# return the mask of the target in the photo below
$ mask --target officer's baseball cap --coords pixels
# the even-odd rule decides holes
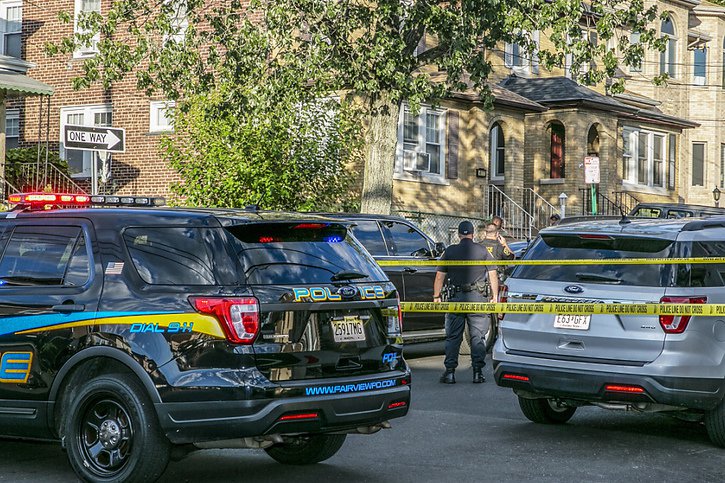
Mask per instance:
[[[469,221],[461,221],[458,227],[458,233],[462,235],[470,235],[474,233],[474,228],[473,224]]]

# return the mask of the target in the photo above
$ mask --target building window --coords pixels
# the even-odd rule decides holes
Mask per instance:
[[[705,151],[705,143],[696,142],[692,144],[692,173],[691,186],[704,186]]]
[[[677,154],[677,136],[674,134],[669,134],[668,139],[668,160],[667,169],[668,189],[673,190],[675,189],[675,180],[676,170],[675,170]]]
[[[666,138],[665,134],[641,130],[634,128],[624,128],[623,133],[623,179],[631,183],[643,186],[661,188],[665,186],[665,180],[670,189],[674,189],[674,168],[676,148],[674,135],[669,135],[669,147],[667,151],[665,143]],[[665,164],[665,156],[667,152],[667,159]]]
[[[558,123],[552,123],[550,127],[551,134],[550,161],[550,178],[554,179],[565,178],[565,130],[563,125]]]
[[[725,188],[725,144],[721,144],[721,153],[720,174],[720,188]]]
[[[642,72],[642,59],[640,58],[629,67],[629,71],[632,73]],[[630,44],[634,46],[640,44],[640,32],[630,32]]]
[[[408,176],[442,178],[444,173],[445,117],[445,112],[428,106],[421,106],[419,113],[415,115],[409,110],[408,106],[404,105],[398,127],[398,144],[399,148],[396,165],[396,172]]]
[[[107,105],[97,105],[93,106],[77,106],[61,108],[60,133],[61,142],[60,147],[60,156],[68,162],[69,170],[73,178],[90,178],[92,174],[91,166],[96,153],[93,151],[85,151],[70,149],[65,149],[63,142],[63,135],[66,125],[97,126],[112,126],[112,107]]]
[[[1,45],[1,53],[5,55],[14,57],[21,58],[22,13],[22,0],[14,0],[0,2],[0,18],[2,22],[2,34],[0,39]]]
[[[664,51],[660,53],[660,74],[667,74],[673,79],[676,75],[676,45],[677,41],[675,35],[675,29],[671,18],[668,17],[661,22],[661,36],[666,39],[666,47]]]
[[[165,38],[165,42],[172,41],[176,43],[180,43],[184,41],[189,24],[188,19],[188,15],[186,3],[187,0],[163,0],[169,9],[170,33]]]
[[[534,52],[528,53],[526,44],[510,43],[505,44],[504,60],[505,66],[517,72],[526,73],[532,72],[536,74],[539,72],[539,58],[538,54],[539,46],[539,32],[535,31],[531,33],[524,32],[524,36],[534,44]]]
[[[707,50],[703,46],[703,48],[693,50],[694,62],[694,84],[699,85],[705,85],[706,83]]]
[[[172,101],[152,101],[150,104],[150,123],[149,132],[168,132],[173,131],[173,112],[176,104]]]
[[[503,179],[505,174],[505,142],[503,130],[499,123],[495,123],[491,129],[490,134],[490,166],[489,168],[492,179]]]
[[[6,112],[5,126],[6,140],[6,149],[11,149],[19,147],[19,109],[8,109]]]
[[[86,16],[94,12],[100,14],[101,12],[101,0],[75,0],[75,19],[74,30],[76,34],[83,34],[87,32],[79,24],[79,20],[81,16]],[[97,45],[100,39],[100,34],[96,33],[86,44],[79,46],[78,50],[74,53],[74,57],[86,57],[94,55],[98,52]]]

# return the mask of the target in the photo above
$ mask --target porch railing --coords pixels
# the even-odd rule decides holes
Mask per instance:
[[[40,165],[36,163],[25,163],[20,166],[18,179],[18,183],[23,191],[42,191],[49,187],[52,190],[58,192],[81,193],[86,194],[86,191],[53,164],[47,164],[47,171],[43,172],[46,165]]]
[[[488,190],[484,199],[484,212],[490,216],[499,216],[504,219],[504,227],[508,235],[517,239],[530,239],[537,229],[534,216],[507,194],[495,185],[489,185]]]

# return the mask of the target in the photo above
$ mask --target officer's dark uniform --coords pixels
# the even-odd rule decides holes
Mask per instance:
[[[511,252],[496,239],[484,239],[479,242],[489,253],[495,260],[511,260],[515,258],[515,255]],[[499,274],[499,280],[501,280],[505,266],[498,266],[497,270]]]
[[[490,321],[489,314],[477,313],[450,313],[445,316],[446,339],[445,344],[445,359],[444,363],[447,370],[452,370],[457,367],[459,350],[463,335],[466,320],[468,321],[471,343],[471,355],[474,374],[482,369],[485,364],[485,335],[489,328]],[[452,295],[448,300],[454,302],[488,302],[484,294],[480,289],[485,284],[490,266],[441,266],[436,269],[440,272],[447,272],[448,283],[452,288]],[[447,247],[440,260],[494,260],[487,250],[481,245],[468,238],[462,238],[460,243]]]

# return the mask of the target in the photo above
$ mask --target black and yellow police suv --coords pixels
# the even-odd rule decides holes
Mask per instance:
[[[0,435],[60,439],[78,476],[87,481],[153,481],[162,474],[170,458],[198,448],[263,448],[273,459],[286,464],[311,464],[334,456],[350,433],[368,434],[390,426],[387,420],[407,414],[410,397],[410,370],[402,357],[400,304],[394,287],[364,248],[349,235],[347,224],[310,215],[241,210],[160,208],[155,198],[24,193],[8,197],[16,208],[0,215]]]

